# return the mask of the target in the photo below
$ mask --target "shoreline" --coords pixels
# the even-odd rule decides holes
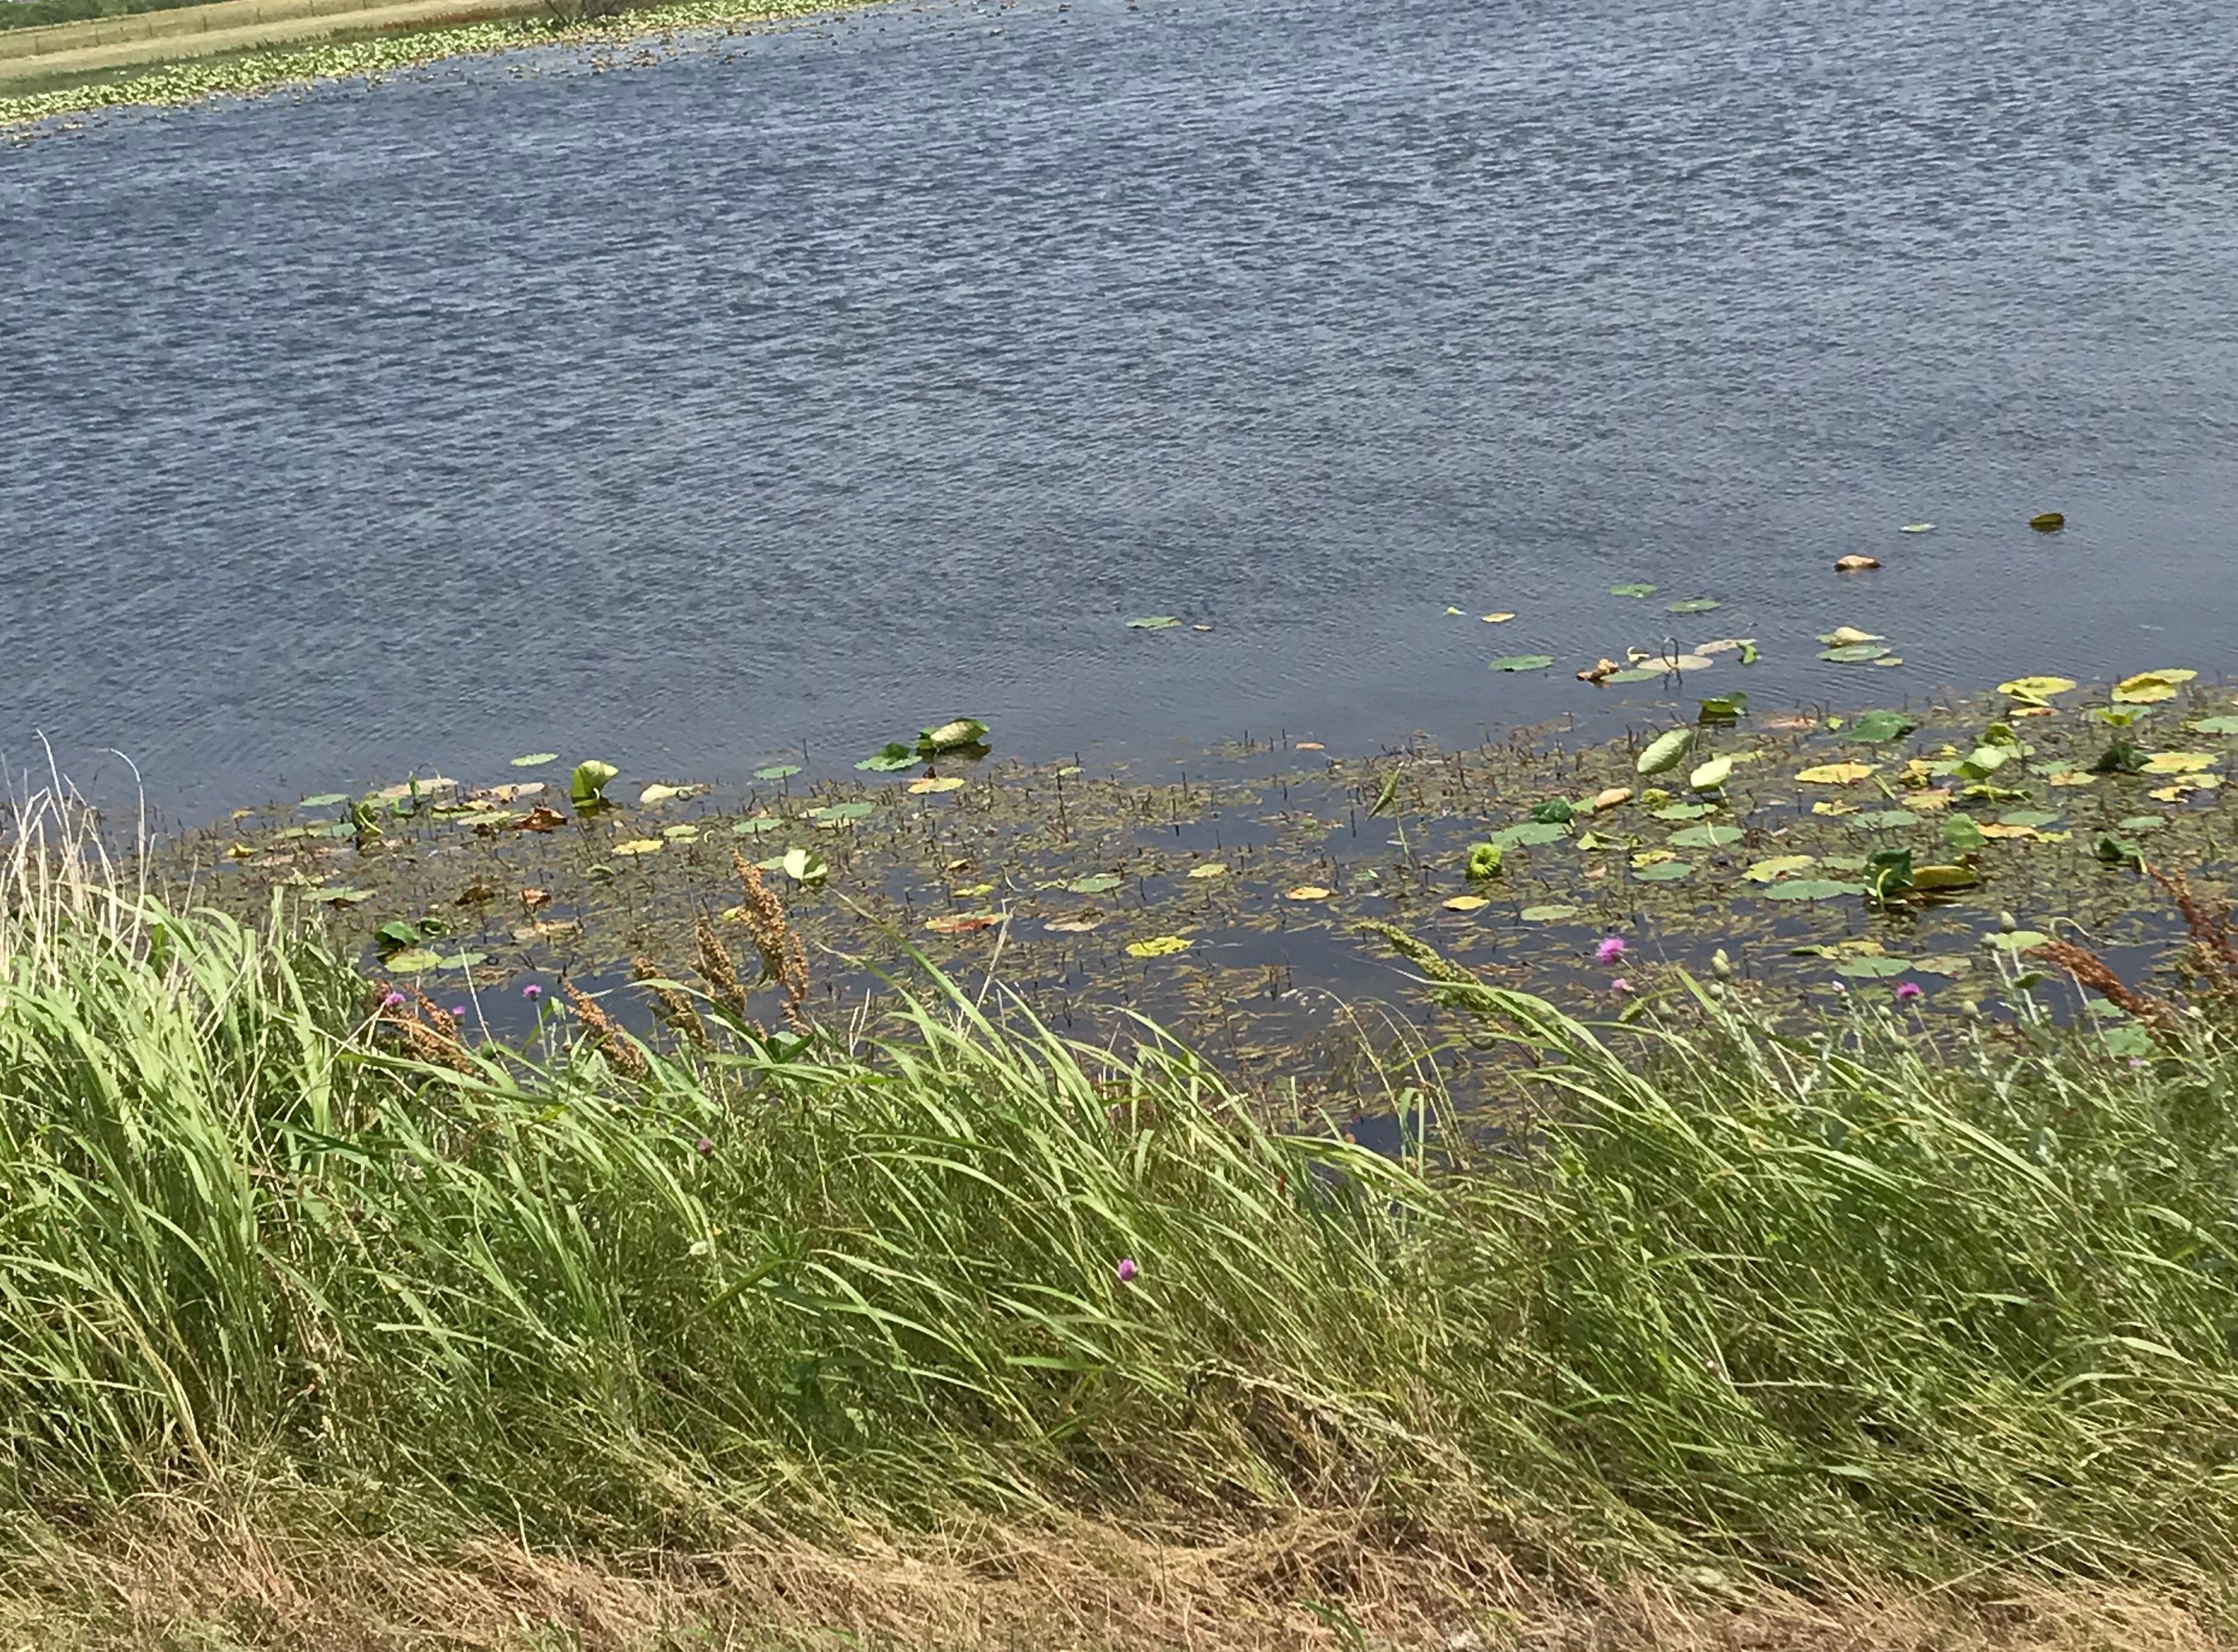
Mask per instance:
[[[697,32],[737,32],[742,25],[793,21],[860,9],[871,0],[679,0],[599,23],[562,26],[525,16],[288,47],[173,60],[142,71],[29,93],[8,93],[0,80],[0,130],[18,143],[71,128],[72,118],[113,109],[185,107],[228,96],[255,96],[355,78],[374,83],[383,76],[460,57],[489,56],[535,47],[629,46]],[[377,16],[404,8],[382,7],[379,10],[313,20],[346,32],[349,16]],[[424,9],[433,16],[456,15],[458,5],[432,2]]]

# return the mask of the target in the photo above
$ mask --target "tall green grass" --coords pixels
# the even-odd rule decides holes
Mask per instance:
[[[1122,1059],[1066,1041],[1014,1010],[995,1020],[936,977],[877,1038],[757,1041],[732,1026],[629,1079],[566,1019],[526,1053],[484,1045],[450,1069],[409,1058],[368,1017],[368,985],[315,939],[169,907],[117,879],[60,813],[21,813],[0,935],[0,1413],[9,1501],[51,1518],[99,1509],[142,1492],[303,1500],[357,1527],[629,1546],[924,1528],[970,1511],[1028,1522],[1058,1509],[1171,1531],[1235,1531],[1303,1509],[1354,1512],[1394,1543],[1427,1531],[1480,1536],[1556,1571],[1677,1567],[1806,1584],[1870,1569],[1942,1578],[2020,1569],[2208,1588],[2229,1573],[2238,1511],[2238,1277],[2232,1258],[2238,1160],[2228,1048],[2213,1034],[2137,1067],[2049,1035],[1986,1032],[1938,1050],[1886,1018],[1790,1037],[1704,995],[1656,1031],[1598,1033],[1533,999],[1486,987],[1456,988],[1515,1054],[1519,1147],[1377,1156],[1329,1132],[1275,1132],[1206,1065],[1157,1038]]]

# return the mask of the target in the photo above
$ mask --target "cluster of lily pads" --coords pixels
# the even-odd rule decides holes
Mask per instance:
[[[2111,955],[2154,947],[2170,931],[2138,868],[2148,859],[2188,868],[2208,889],[2226,874],[2222,781],[2238,707],[2216,702],[2187,670],[2151,670],[2087,698],[2065,677],[2016,678],[1982,701],[1755,718],[1740,695],[1705,697],[1687,723],[1581,749],[1526,733],[1469,752],[1411,748],[1364,760],[1241,745],[1142,771],[996,761],[975,719],[930,726],[865,759],[857,780],[813,780],[791,761],[765,765],[743,795],[722,796],[708,783],[652,778],[624,793],[612,764],[579,763],[563,788],[526,780],[466,789],[440,777],[243,816],[166,854],[222,868],[217,899],[257,912],[279,892],[366,947],[369,968],[472,990],[559,974],[613,984],[639,956],[682,967],[696,919],[736,908],[735,850],[782,879],[796,921],[824,956],[824,990],[844,998],[870,991],[915,947],[961,968],[991,961],[1059,1018],[1139,1008],[1260,1053],[1310,1037],[1331,998],[1405,998],[1374,923],[1402,926],[1462,962],[1546,991],[1608,994],[1595,951],[1610,936],[1626,939],[1626,991],[1652,993],[1661,965],[1684,965],[1808,996],[1879,981],[1918,1010],[1945,1003],[1995,1009],[2036,982],[2027,951],[2049,935],[2076,936]]]

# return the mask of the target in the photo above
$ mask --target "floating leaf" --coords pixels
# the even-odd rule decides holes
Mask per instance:
[[[962,789],[966,783],[963,778],[955,776],[922,778],[910,783],[906,789],[910,795],[934,795],[949,793]]]
[[[1582,910],[1576,906],[1557,903],[1551,903],[1525,907],[1519,915],[1523,921],[1536,923],[1560,922],[1578,916]]]
[[[743,819],[734,823],[732,829],[738,835],[754,835],[780,828],[785,823],[781,818],[765,815]]]
[[[1915,730],[1916,724],[1898,713],[1887,710],[1876,710],[1865,713],[1857,718],[1850,731],[1851,738],[1864,742],[1878,743],[1902,739]]]
[[[927,919],[924,926],[932,932],[951,934],[972,933],[999,926],[1003,921],[1000,915],[990,912],[976,911],[968,912],[938,915]]]
[[[1576,806],[1566,799],[1550,799],[1533,806],[1529,815],[1534,823],[1561,825],[1569,823],[1574,818],[1577,812]]]
[[[857,770],[882,773],[899,772],[917,766],[920,760],[912,746],[898,742],[889,742],[877,753],[856,764]]]
[[[351,887],[334,887],[307,891],[304,899],[317,902],[341,905],[358,905],[369,899],[372,892]]]
[[[1190,869],[1185,876],[1192,879],[1205,879],[1216,878],[1225,875],[1228,869],[1223,862],[1211,862],[1202,864]]]
[[[2051,675],[2035,675],[2018,678],[1997,685],[1999,693],[2023,700],[2044,702],[2058,694],[2071,691],[2078,686],[2074,680]]]
[[[1847,959],[1833,965],[1833,972],[1846,979],[1885,979],[1910,972],[1914,966],[1910,959],[1871,955],[1863,955]]]
[[[1824,648],[1818,656],[1822,660],[1836,663],[1864,663],[1880,659],[1888,653],[1885,644],[1877,643],[1858,643]]]
[[[1291,888],[1286,892],[1286,898],[1294,901],[1305,902],[1316,902],[1330,899],[1334,892],[1324,886],[1310,885],[1301,885]]]
[[[1810,854],[1792,854],[1771,858],[1751,865],[1742,874],[1749,881],[1763,884],[1777,883],[1817,864],[1817,858]]]
[[[807,884],[821,882],[828,874],[829,868],[821,855],[811,850],[798,846],[788,849],[779,861],[779,868],[794,881]]]
[[[548,752],[540,752],[517,756],[510,760],[510,766],[520,768],[527,768],[545,766],[559,760],[559,753]]]
[[[1928,892],[1947,892],[1976,886],[1981,882],[1980,874],[1970,867],[1952,864],[1935,864],[1914,867],[1912,874],[1912,885],[1915,889]]]
[[[1818,785],[1846,785],[1866,780],[1877,772],[1878,765],[1851,762],[1840,762],[1832,764],[1817,766],[1799,771],[1795,778],[1801,783]]]
[[[874,806],[867,801],[851,800],[844,802],[818,806],[808,811],[808,818],[822,828],[846,825],[865,818],[873,813]]]
[[[639,801],[639,806],[651,806],[678,799],[687,799],[697,794],[703,788],[691,785],[679,786],[652,784],[643,788]]]
[[[2117,704],[2146,705],[2159,703],[2174,698],[2181,686],[2195,680],[2198,673],[2187,669],[2168,668],[2138,673],[2122,680],[2113,689],[2111,697]]]
[[[663,837],[672,841],[694,839],[699,836],[699,828],[696,823],[686,822],[669,825],[661,829]]]
[[[396,973],[406,974],[421,973],[441,967],[443,959],[433,951],[417,948],[394,953],[384,959],[384,967]]]
[[[1730,723],[1746,714],[1749,696],[1744,692],[1733,691],[1724,694],[1698,700],[1698,720],[1704,723]]]
[[[1127,945],[1126,951],[1131,957],[1145,959],[1169,956],[1187,951],[1192,944],[1189,939],[1172,935],[1162,935]]]
[[[1717,663],[1712,657],[1692,653],[1684,653],[1672,656],[1663,657],[1662,663],[1666,670],[1678,673],[1698,672],[1712,668]]]
[[[778,764],[758,768],[753,772],[754,778],[767,781],[779,781],[798,774],[803,772],[799,765]]]
[[[1723,606],[1718,600],[1706,597],[1698,597],[1670,603],[1665,611],[1673,614],[1692,614],[1712,611]]]
[[[298,805],[299,808],[314,809],[328,807],[341,804],[348,800],[346,793],[330,793],[303,798]]]
[[[2051,825],[2060,817],[2055,813],[2035,809],[2022,809],[2007,812],[1999,816],[1999,823],[2009,826],[2032,829]]]
[[[1488,668],[1495,671],[1514,673],[1540,670],[1550,667],[1555,663],[1552,655],[1533,654],[1506,656],[1491,661]]]
[[[2215,753],[2182,751],[2166,751],[2149,754],[2145,760],[2141,772],[2149,774],[2192,774],[2211,768],[2219,760]]]
[[[1897,531],[1910,534],[1919,534],[1933,531],[1936,525],[1931,522],[1922,521],[1902,525]]]
[[[1715,813],[1717,805],[1707,802],[1692,802],[1681,804],[1673,804],[1652,809],[1650,813],[1655,819],[1669,822],[1697,819]]]
[[[1105,920],[1100,918],[1083,916],[1049,920],[1043,926],[1046,931],[1061,933],[1087,933],[1101,927]]]
[[[1640,753],[1634,766],[1640,775],[1654,775],[1674,768],[1689,748],[1694,738],[1692,729],[1678,728],[1666,732],[1652,742]]]
[[[1493,624],[1502,624],[1513,620],[1517,616],[1513,612],[1496,612],[1481,615],[1482,622]]]
[[[920,754],[930,756],[981,745],[989,731],[989,725],[979,720],[963,717],[920,732],[917,744]]]
[[[2056,511],[2038,513],[2029,520],[2029,527],[2040,533],[2055,533],[2063,528],[2066,520],[2063,513]]]
[[[1473,895],[1460,895],[1447,899],[1441,903],[1445,909],[1459,912],[1472,912],[1483,909],[1491,904],[1487,898]]]
[[[2122,819],[2118,823],[2122,829],[2133,833],[2147,833],[2161,829],[2168,824],[2166,818],[2159,815],[2142,814]]]
[[[1684,848],[1716,848],[1728,846],[1742,840],[1746,834],[1741,827],[1727,825],[1708,825],[1689,827],[1673,833],[1669,840],[1672,846]]]
[[[1126,881],[1122,876],[1107,872],[1093,874],[1074,879],[1064,886],[1068,892],[1086,896],[1091,896],[1107,893],[1121,888]]]
[[[1568,835],[1565,826],[1558,823],[1531,821],[1511,825],[1490,834],[1490,842],[1496,846],[1513,846],[1526,847],[1558,842]]]
[[[1923,817],[1905,809],[1892,809],[1860,813],[1849,821],[1851,827],[1865,830],[1904,830],[1923,824]]]
[[[1710,792],[1721,789],[1731,775],[1734,765],[1731,757],[1719,757],[1697,766],[1689,776],[1689,788],[1698,792]]]
[[[1126,622],[1129,628],[1149,630],[1155,630],[1176,627],[1183,622],[1176,616],[1162,615],[1130,619]]]
[[[1623,685],[1659,680],[1665,673],[1662,670],[1645,667],[1628,667],[1614,672],[1601,679],[1605,684]]]
[[[1793,901],[1807,900],[1814,901],[1861,894],[1864,892],[1859,884],[1818,879],[1798,879],[1771,884],[1762,892],[1765,899]]]
[[[1884,641],[1884,636],[1844,625],[1825,634],[1820,634],[1818,639],[1823,645],[1833,647],[1862,645],[1865,643]]]
[[[1657,588],[1654,585],[1647,583],[1626,583],[1610,587],[1610,594],[1616,596],[1638,599],[1642,599],[1653,595]]]
[[[663,841],[657,839],[643,839],[617,843],[610,852],[615,855],[632,857],[659,853],[664,846]]]
[[[1690,876],[1694,869],[1691,864],[1675,859],[1636,867],[1633,875],[1638,880],[1660,882],[1681,880]]]
[[[2027,929],[1994,932],[1983,937],[1982,945],[2013,952],[2016,954],[2045,945],[2050,938],[2045,933]]]
[[[2238,734],[2238,715],[2218,715],[2200,720],[2186,726],[2194,732],[2218,735]],[[309,806],[310,800],[306,799],[306,806]]]

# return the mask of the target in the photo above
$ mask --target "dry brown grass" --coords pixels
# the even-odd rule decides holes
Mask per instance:
[[[480,1540],[440,1557],[392,1543],[274,1536],[202,1508],[144,1504],[131,1522],[67,1537],[10,1530],[0,1582],[0,1649],[89,1652],[193,1648],[252,1652],[759,1652],[759,1649],[875,1647],[914,1652],[1275,1652],[1279,1649],[1442,1649],[1449,1652],[1587,1652],[1644,1647],[1678,1652],[2200,1652],[2230,1641],[2181,1604],[2112,1590],[2018,1586],[1986,1596],[1868,1587],[1817,1602],[1776,1594],[1733,1602],[1649,1583],[1559,1597],[1519,1576],[1500,1556],[1463,1542],[1394,1552],[1368,1546],[1341,1521],[1305,1517],[1280,1530],[1217,1544],[1165,1546],[1086,1523],[1043,1532],[983,1529],[903,1549],[865,1541],[844,1555],[779,1538],[717,1555],[649,1555],[604,1560],[528,1552],[513,1542]]]

